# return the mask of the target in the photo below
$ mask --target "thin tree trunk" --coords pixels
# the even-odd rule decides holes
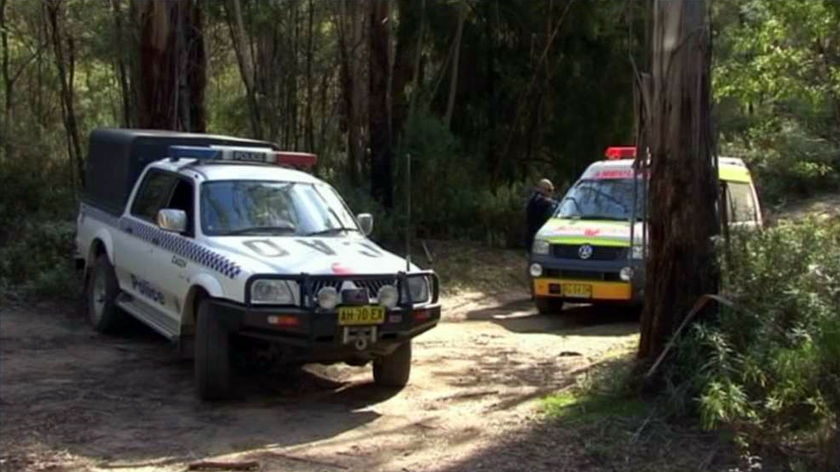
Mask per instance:
[[[228,8],[228,24],[235,54],[243,82],[246,89],[246,96],[249,106],[251,112],[249,116],[251,122],[252,132],[255,139],[262,139],[262,134],[260,112],[256,97],[254,79],[254,66],[251,60],[254,55],[253,48],[247,44],[240,0],[230,0],[232,4],[232,19],[230,10]],[[227,2],[225,6],[227,10]]]
[[[312,0],[308,0],[308,16],[307,39],[306,68],[306,83],[307,89],[305,109],[305,133],[304,146],[307,151],[311,152],[314,147],[314,127],[312,111],[314,96],[314,86],[312,74],[313,50],[313,19],[314,13]]]
[[[59,15],[61,8],[61,0],[47,0],[46,4],[51,41],[53,46],[59,80],[62,110],[67,137],[68,153],[71,164],[71,177],[74,189],[84,183],[79,180],[83,174],[83,159],[81,153],[80,137],[75,112],[74,103],[73,84],[75,68],[75,48],[73,38],[67,37],[68,46],[66,58],[63,44],[64,40],[59,19]]]
[[[4,151],[0,157],[0,164],[9,159],[12,151],[11,143],[9,139],[9,134],[11,130],[13,95],[13,82],[10,72],[10,62],[8,42],[8,32],[6,26],[6,12],[7,0],[0,0],[0,49],[2,49],[2,73],[4,85],[4,107],[2,129],[2,135],[0,138],[3,142],[3,147]]]
[[[642,102],[650,105],[643,113],[644,133],[639,147],[642,157],[647,146],[650,150],[649,231],[650,254],[646,265],[645,308],[643,312],[638,358],[651,359],[660,354],[669,338],[700,295],[718,292],[718,275],[714,268],[714,256],[711,237],[719,232],[719,221],[715,210],[718,197],[717,174],[710,124],[710,62],[709,29],[704,0],[656,1],[653,8],[652,67],[652,90],[642,90]]]
[[[207,82],[206,71],[206,57],[203,34],[204,30],[204,24],[202,11],[199,0],[193,0],[188,4],[183,6],[183,11],[188,17],[188,21],[181,23],[185,26],[183,31],[186,49],[185,54],[185,75],[187,79],[187,86],[182,100],[186,103],[184,114],[189,124],[185,129],[194,132],[206,132],[207,118],[205,96]]]
[[[292,16],[293,38],[290,73],[288,83],[289,88],[288,95],[288,99],[290,114],[290,132],[291,136],[290,143],[292,149],[298,149],[298,142],[299,138],[298,127],[298,104],[299,102],[297,94],[298,68],[299,46],[300,42],[299,25],[299,4],[296,0],[292,2]]]
[[[117,74],[120,85],[122,102],[122,118],[124,127],[130,127],[132,123],[131,116],[132,105],[131,104],[131,95],[128,80],[128,75],[125,62],[125,46],[123,40],[122,10],[121,7],[122,0],[111,0],[112,11],[114,20],[114,38],[116,61]]]
[[[410,82],[417,77],[416,71],[417,65],[416,53],[421,42],[422,27],[425,4],[425,0],[419,2],[415,0],[400,0],[398,4],[400,21],[397,31],[397,41],[393,69],[391,87],[391,135],[393,140],[399,143],[398,147],[402,147],[405,124],[408,118],[410,101],[407,88]],[[418,87],[412,87],[411,96],[416,96]]]
[[[444,123],[447,128],[450,128],[454,107],[458,84],[459,66],[461,43],[464,23],[466,18],[467,10],[467,6],[464,0],[461,0],[459,7],[459,14],[457,28],[454,43],[454,51],[452,63],[450,85],[446,111],[444,119]]]
[[[321,101],[320,112],[319,140],[316,152],[322,155],[325,155],[327,122],[327,99],[331,73],[323,73],[321,81],[320,88]]]
[[[386,21],[389,17],[389,0],[371,0],[368,32],[369,42],[369,123],[371,162],[371,196],[387,209],[393,208],[393,189],[391,140],[388,99],[389,57],[389,29]]]
[[[358,185],[360,181],[360,175],[363,168],[364,152],[364,133],[363,116],[365,103],[363,95],[364,83],[360,64],[363,56],[358,52],[365,39],[363,35],[364,25],[364,12],[360,7],[364,3],[351,0],[340,0],[339,5],[339,13],[336,19],[339,47],[341,93],[343,100],[341,116],[344,130],[347,134],[347,151],[346,174],[351,185]],[[345,24],[345,19],[349,19],[349,25]]]

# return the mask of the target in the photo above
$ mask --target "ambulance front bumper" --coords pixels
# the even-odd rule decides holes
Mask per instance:
[[[540,297],[562,298],[568,301],[593,302],[611,302],[637,304],[642,302],[644,297],[644,263],[640,260],[585,260],[561,259],[548,255],[532,255],[529,265],[529,273],[533,264],[538,264],[541,269],[539,276],[531,275],[531,291],[533,296]],[[622,271],[631,273],[629,280],[622,279]]]

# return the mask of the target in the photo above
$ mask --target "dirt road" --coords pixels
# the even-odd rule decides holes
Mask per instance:
[[[311,366],[291,372],[250,374],[238,381],[242,399],[223,404],[203,404],[194,397],[191,365],[154,334],[144,332],[126,339],[97,335],[71,310],[56,305],[29,309],[2,308],[0,320],[0,469],[10,470],[184,470],[187,463],[203,459],[259,461],[261,470],[308,471],[438,471],[469,463],[469,459],[525,425],[536,413],[536,398],[573,382],[577,373],[606,350],[636,337],[637,323],[616,313],[599,313],[575,307],[562,316],[546,317],[535,315],[528,300],[516,295],[490,300],[477,295],[446,299],[444,323],[416,340],[411,384],[399,393],[386,391],[373,386],[369,368]]]

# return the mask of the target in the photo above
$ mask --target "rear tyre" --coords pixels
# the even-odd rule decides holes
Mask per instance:
[[[86,284],[86,306],[87,316],[94,329],[100,333],[113,334],[125,328],[129,320],[128,315],[116,305],[116,298],[120,291],[113,266],[109,262],[106,254],[100,254],[95,260]]]
[[[535,297],[534,302],[539,314],[547,315],[545,314],[555,314],[560,313],[563,309],[563,304],[564,304],[562,299],[542,297]]]
[[[412,344],[410,340],[402,344],[390,354],[374,361],[373,366],[373,375],[375,384],[385,387],[396,388],[402,388],[407,384],[410,376],[412,353]]]
[[[230,347],[230,335],[215,315],[209,299],[204,299],[199,302],[197,313],[197,322],[195,340],[195,351],[194,366],[196,387],[198,396],[203,400],[223,400],[231,397],[231,370]]]

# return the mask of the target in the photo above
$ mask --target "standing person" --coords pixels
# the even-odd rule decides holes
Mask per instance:
[[[526,211],[527,228],[526,247],[529,254],[530,254],[535,235],[539,230],[551,216],[558,202],[551,197],[554,191],[554,187],[551,181],[545,178],[540,180],[530,197],[527,204]]]

